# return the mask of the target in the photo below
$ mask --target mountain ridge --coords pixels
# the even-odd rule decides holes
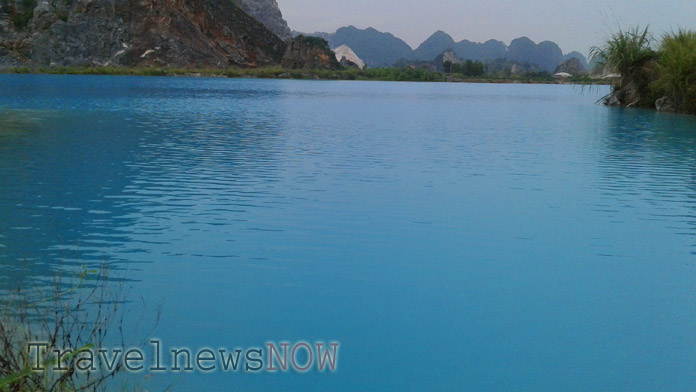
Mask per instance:
[[[502,41],[490,39],[482,43],[469,41],[465,39],[458,42],[453,39],[451,35],[441,30],[435,32],[414,49],[404,41],[390,33],[380,31],[371,27],[360,29],[352,25],[340,28],[334,33],[327,33],[319,32],[302,34],[325,38],[329,43],[332,49],[344,44],[350,46],[360,58],[364,59],[369,66],[378,67],[391,66],[402,60],[431,61],[447,50],[452,49],[457,56],[465,60],[480,61],[491,61],[501,59],[536,65],[548,72],[553,72],[557,66],[573,57],[577,58],[585,67],[588,63],[585,56],[576,51],[565,54],[555,42],[546,40],[537,43],[525,36],[514,39],[508,46]],[[379,42],[375,42],[375,37],[380,37]],[[301,34],[295,31],[293,35]]]

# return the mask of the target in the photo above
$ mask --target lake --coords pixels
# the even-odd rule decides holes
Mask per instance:
[[[157,391],[174,382],[174,390],[310,391],[456,391],[619,391],[694,390],[696,386],[696,118],[645,111],[608,108],[595,103],[609,88],[584,89],[567,85],[502,85],[68,76],[0,75],[0,287],[46,285],[55,272],[108,263],[127,285],[132,310],[126,320],[150,317],[160,305],[163,317],[151,335],[143,327],[137,339],[159,338],[167,347],[264,347],[267,342],[341,342],[336,372],[233,373],[136,375],[136,383]]]

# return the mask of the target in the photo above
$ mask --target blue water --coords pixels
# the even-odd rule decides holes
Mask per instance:
[[[399,391],[696,391],[696,118],[644,111],[613,109],[593,104],[607,89],[582,90],[571,86],[238,80],[220,79],[1,75],[0,84],[0,285],[43,285],[55,272],[108,262],[128,283],[128,297],[147,314],[161,304],[162,318],[153,334],[169,346],[247,348],[280,341],[341,342],[337,372],[234,374],[137,375],[137,382],[154,391],[174,382],[174,390]]]

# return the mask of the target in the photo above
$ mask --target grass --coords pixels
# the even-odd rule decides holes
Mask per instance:
[[[82,371],[79,366],[81,353],[92,348],[101,348],[114,338],[123,342],[123,286],[113,286],[105,266],[100,270],[84,270],[74,278],[57,275],[53,286],[47,290],[17,288],[10,291],[3,290],[0,302],[0,386],[0,392],[39,391],[92,391],[107,390],[106,382],[122,371],[120,365],[111,371],[102,369]],[[54,349],[70,349],[74,352],[61,358],[62,370],[55,370],[58,362],[53,354]],[[44,342],[47,347],[39,353],[29,348],[29,343]],[[44,369],[36,369],[37,359],[40,366]]]
[[[637,27],[627,30],[620,30],[612,35],[603,46],[596,46],[591,49],[590,56],[592,60],[598,60],[599,65],[611,68],[616,72],[622,75],[622,80],[621,84],[625,84],[634,72],[641,66],[655,57],[655,52],[652,48],[654,40],[647,27],[643,29]]]
[[[599,59],[601,65],[609,67],[612,71],[622,74],[619,82],[615,84],[612,95],[625,105],[634,105],[640,107],[655,107],[656,100],[664,97],[673,102],[676,112],[696,114],[696,32],[683,30],[663,35],[656,50],[652,48],[655,42],[647,27],[643,29],[637,27],[611,34],[603,46],[592,48],[591,55],[593,59]]]
[[[696,113],[696,32],[683,30],[663,36],[657,66],[659,74],[658,80],[654,82],[653,88],[672,98],[676,105],[687,112]]]
[[[0,73],[31,74],[109,75],[156,76],[194,76],[244,78],[326,80],[390,81],[433,82],[444,82],[448,80],[444,74],[427,70],[423,68],[401,67],[360,69],[322,70],[287,69],[277,66],[258,68],[209,68],[199,69],[152,67],[19,67],[0,69]],[[540,75],[534,74],[509,76],[490,74],[475,77],[453,73],[451,80],[462,82],[483,83],[558,83],[549,75]],[[589,84],[604,83],[584,77],[577,77],[570,80],[571,83],[585,83]]]

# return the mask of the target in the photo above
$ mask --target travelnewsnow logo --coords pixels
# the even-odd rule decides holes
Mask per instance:
[[[101,369],[110,372],[120,369],[135,373],[147,371],[153,373],[176,372],[197,372],[208,373],[217,371],[254,373],[265,372],[287,372],[292,371],[302,373],[313,371],[322,372],[335,372],[337,368],[340,342],[326,343],[322,342],[308,343],[303,341],[292,344],[288,342],[275,343],[270,341],[263,347],[229,350],[225,348],[205,348],[194,350],[187,348],[164,348],[160,340],[154,339],[149,342],[151,346],[146,349],[138,348],[93,348],[88,346],[81,349],[49,349],[50,345],[44,342],[30,342],[27,347],[31,358],[33,371],[53,370],[59,372],[66,372],[72,369],[81,372],[93,372]]]

